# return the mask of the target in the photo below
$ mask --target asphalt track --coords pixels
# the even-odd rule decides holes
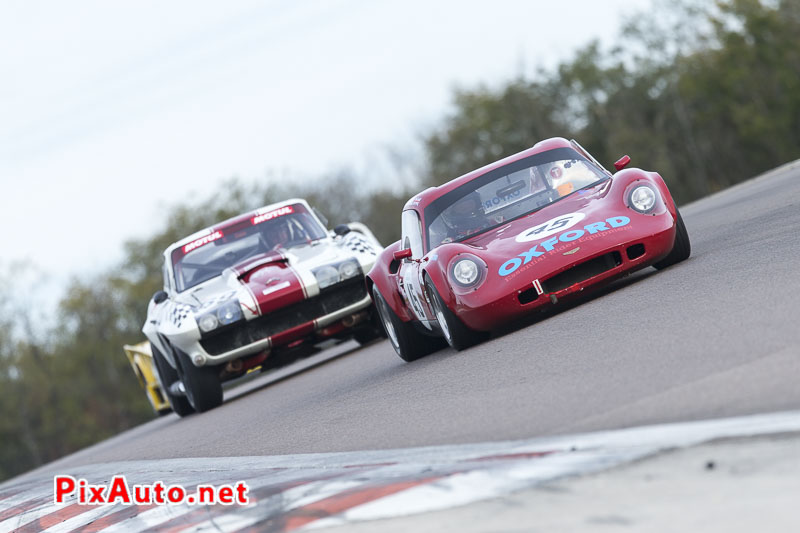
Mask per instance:
[[[225,405],[210,412],[181,419],[172,415],[149,422],[100,445],[47,466],[51,468],[112,461],[190,457],[227,457],[346,451],[497,441],[796,409],[800,408],[800,275],[800,164],[792,164],[681,209],[694,247],[690,260],[658,273],[652,268],[629,277],[578,305],[557,307],[552,313],[461,353],[447,349],[411,364],[402,362],[385,341],[361,348],[288,379],[268,381],[265,377],[227,394]]]

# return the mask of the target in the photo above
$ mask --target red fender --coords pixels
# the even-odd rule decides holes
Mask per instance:
[[[402,321],[407,322],[413,318],[407,307],[403,297],[400,292],[398,286],[397,275],[399,263],[393,257],[394,252],[400,250],[400,241],[397,241],[386,248],[381,252],[372,268],[366,276],[367,287],[370,295],[372,294],[373,285],[377,287],[381,294],[386,300],[388,304]]]
[[[445,244],[438,247],[426,256],[429,259],[423,269],[423,277],[429,279],[436,288],[448,308],[455,313],[458,313],[462,303],[460,293],[454,290],[453,285],[449,278],[448,269],[450,264],[458,256],[464,254],[468,254],[477,258],[482,261],[477,250],[471,246],[459,243],[453,243],[451,244]]]
[[[636,180],[643,180],[648,182],[654,186],[660,194],[667,209],[675,220],[677,220],[677,212],[676,205],[668,188],[662,177],[657,172],[649,172],[636,168],[630,168],[618,172],[613,176],[612,183],[612,194],[622,195],[627,187]]]

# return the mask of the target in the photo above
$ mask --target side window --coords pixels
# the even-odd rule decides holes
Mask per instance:
[[[171,283],[170,285],[170,283],[166,261],[164,261],[162,265],[162,269],[163,283],[164,291],[169,292],[170,292]]]
[[[411,248],[412,252],[412,258],[418,259],[423,256],[423,252],[421,226],[419,218],[415,210],[405,210],[402,215],[402,248]]]

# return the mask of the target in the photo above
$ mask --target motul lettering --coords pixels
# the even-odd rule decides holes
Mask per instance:
[[[186,254],[193,250],[218,239],[223,237],[222,231],[215,231],[214,233],[198,239],[189,243],[184,246],[183,250],[184,254]]]
[[[294,213],[293,206],[284,206],[284,207],[265,213],[257,215],[251,219],[252,224],[255,225],[272,219],[281,216]]]

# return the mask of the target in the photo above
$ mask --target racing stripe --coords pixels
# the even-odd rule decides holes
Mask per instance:
[[[232,269],[238,277],[242,277],[249,272],[248,271],[257,269],[261,266],[279,263],[286,261],[286,257],[281,251],[272,251],[272,252],[254,257],[252,259],[233,266]]]
[[[304,298],[308,298],[308,292],[307,288],[304,283],[302,277],[299,273],[291,264],[287,263],[287,266],[290,270],[295,276],[298,280],[302,289]]]
[[[243,304],[250,312],[257,316],[261,315],[259,306],[258,305],[258,301],[250,286],[244,282],[243,285],[251,297],[251,301],[254,305],[253,309],[249,305]]]
[[[256,263],[247,268],[243,268],[239,279],[248,289],[254,297],[260,315],[265,315],[293,304],[303,301],[306,297],[306,291],[301,279],[296,270],[289,265],[281,253],[282,260],[268,262]]]

